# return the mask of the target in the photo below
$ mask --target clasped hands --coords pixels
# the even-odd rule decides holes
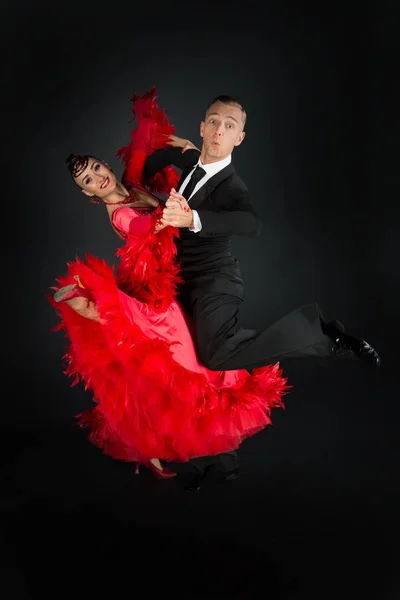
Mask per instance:
[[[155,229],[155,232],[159,231],[167,226],[182,228],[193,228],[193,214],[185,198],[173,188],[172,189],[163,210],[163,214]]]

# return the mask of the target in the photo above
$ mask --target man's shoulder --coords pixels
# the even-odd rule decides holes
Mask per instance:
[[[237,190],[241,192],[248,192],[247,186],[241,177],[237,173],[233,167],[231,172],[220,184],[232,189]]]

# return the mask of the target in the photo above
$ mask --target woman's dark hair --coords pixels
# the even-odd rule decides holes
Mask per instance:
[[[86,169],[89,159],[89,155],[78,155],[70,154],[66,160],[66,165],[69,172],[72,178],[75,179]]]
[[[85,170],[88,164],[89,159],[92,159],[101,162],[98,158],[92,155],[78,155],[70,154],[67,158],[65,163],[68,170],[72,178],[75,179]]]

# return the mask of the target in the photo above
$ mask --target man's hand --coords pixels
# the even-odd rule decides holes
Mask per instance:
[[[183,228],[193,228],[193,214],[185,198],[173,188],[172,188],[168,199],[165,205],[163,212],[162,222],[174,227]]]

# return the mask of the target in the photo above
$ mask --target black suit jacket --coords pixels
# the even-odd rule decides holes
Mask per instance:
[[[186,228],[180,229],[180,239],[178,243],[178,259],[181,264],[181,275],[184,280],[185,295],[189,293],[192,302],[199,293],[224,293],[237,295],[241,297],[243,284],[237,259],[231,254],[230,243],[233,235],[254,237],[260,234],[261,223],[250,201],[247,187],[237,174],[231,163],[207,181],[192,197],[189,203],[191,208],[197,210],[202,224],[201,232],[195,233]],[[200,153],[196,150],[188,150],[183,153],[180,148],[172,147],[156,151],[148,157],[145,167],[145,180],[147,181],[157,172],[168,165],[173,165],[182,170],[177,190],[198,161]]]

